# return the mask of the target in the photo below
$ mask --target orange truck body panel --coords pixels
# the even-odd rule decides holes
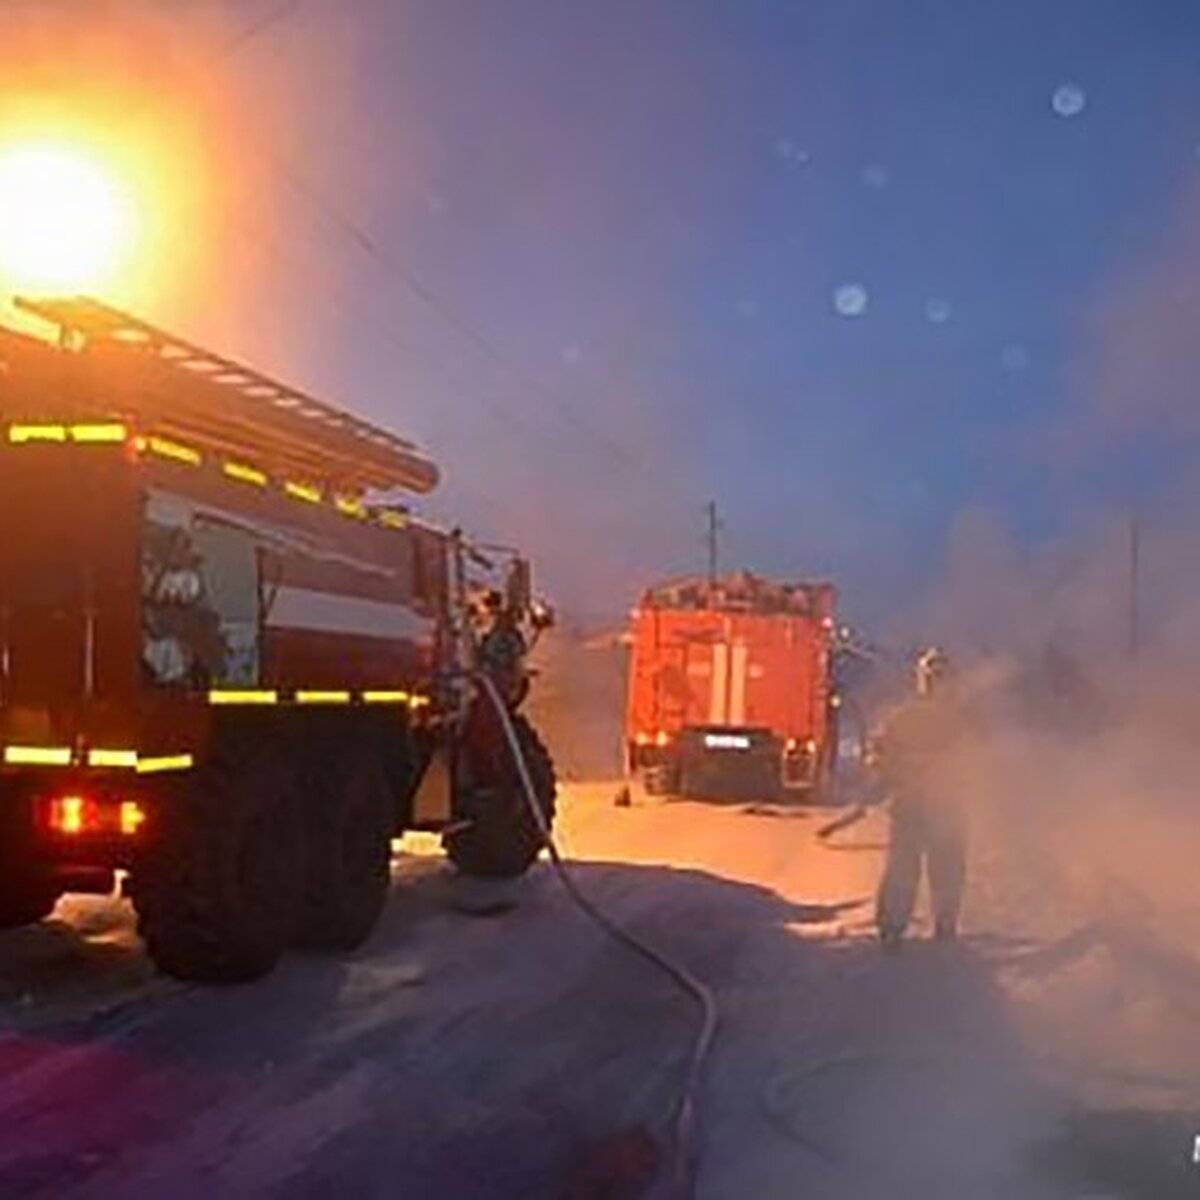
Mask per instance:
[[[670,754],[689,731],[703,730],[719,736],[721,731],[751,731],[775,746],[782,757],[804,758],[813,776],[831,759],[836,701],[832,672],[832,634],[836,593],[829,584],[775,584],[744,575],[716,585],[682,583],[648,590],[633,615],[625,732],[628,756],[633,764]]]

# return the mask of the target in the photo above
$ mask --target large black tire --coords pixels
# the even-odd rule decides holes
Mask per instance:
[[[452,862],[464,875],[488,878],[514,878],[526,872],[538,856],[546,841],[528,804],[520,776],[507,741],[494,727],[495,722],[482,722],[480,732],[468,740],[461,753],[456,784],[458,813],[471,823],[444,838],[445,847]],[[542,812],[549,827],[554,820],[557,784],[552,758],[531,724],[520,714],[510,717]]]
[[[0,872],[0,930],[11,929],[39,922],[51,913],[62,892],[47,874],[40,872],[25,872],[4,867]]]
[[[298,944],[317,950],[352,951],[367,941],[386,902],[390,884],[391,844],[394,822],[394,804],[385,784],[382,769],[371,747],[363,745],[319,773],[309,803],[308,865],[297,937]]]
[[[223,749],[160,807],[157,819],[160,825],[133,872],[132,898],[139,917],[139,931],[154,962],[165,973],[183,980],[219,983],[245,981],[270,972],[295,932],[303,883],[304,823],[298,811],[294,776],[280,747],[267,744],[254,749]]]
[[[671,763],[659,763],[642,769],[642,782],[646,795],[656,797],[678,795],[681,789],[681,773],[678,765]]]

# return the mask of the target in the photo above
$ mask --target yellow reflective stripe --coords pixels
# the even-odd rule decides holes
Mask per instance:
[[[350,704],[352,694],[348,691],[330,690],[305,690],[294,693],[296,702],[302,704]]]
[[[273,705],[278,703],[278,693],[273,690],[232,690],[218,689],[209,691],[208,696],[209,703],[213,705]]]
[[[230,461],[223,464],[223,473],[231,479],[259,486],[267,486],[268,478],[264,472],[248,465],[236,462]]]
[[[402,690],[370,690],[362,693],[363,702],[369,704],[407,704],[411,698],[410,693]]]
[[[139,773],[152,773],[171,770],[181,770],[189,768],[193,765],[193,756],[189,753],[166,756],[142,757],[136,750],[122,750],[94,748],[88,751],[86,760],[88,766],[95,768],[122,769],[135,770]]]
[[[138,753],[134,750],[90,749],[87,755],[88,766],[106,768],[136,768],[138,764]]]
[[[67,426],[59,424],[47,424],[31,425],[13,425],[8,428],[8,441],[13,444],[21,444],[38,441],[53,442],[65,442],[67,438]]]
[[[291,497],[311,503],[318,504],[322,502],[322,493],[318,488],[293,482],[288,480],[284,485],[285,492]]]
[[[384,510],[378,514],[378,519],[381,524],[387,527],[394,528],[405,528],[408,524],[407,518],[402,514],[388,510]]]
[[[77,443],[94,444],[117,444],[124,443],[130,434],[126,425],[119,423],[88,423],[72,425],[69,431],[71,440]]]
[[[122,444],[129,438],[129,429],[125,424],[117,422],[90,422],[70,425],[58,424],[14,424],[9,427],[8,438],[10,443],[19,445],[34,442],[64,443],[69,440],[81,444]]]
[[[159,456],[195,466],[200,464],[202,460],[202,454],[196,449],[168,439],[155,436],[151,436],[142,440],[141,447]]]
[[[361,500],[351,497],[336,497],[335,502],[337,509],[345,515],[364,520],[369,515]]]
[[[4,763],[11,765],[69,766],[73,758],[71,747],[49,747],[12,745],[4,748]]]
[[[139,758],[137,765],[138,774],[146,774],[185,770],[190,769],[194,764],[193,756],[189,753],[175,755],[146,758]]]
[[[409,701],[409,706],[415,709],[430,705],[432,701],[430,697],[421,695],[413,695]]]

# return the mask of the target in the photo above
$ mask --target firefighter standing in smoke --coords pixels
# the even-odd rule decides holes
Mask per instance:
[[[878,743],[876,765],[890,802],[891,834],[886,865],[877,900],[877,923],[881,939],[887,948],[898,945],[910,923],[922,872],[927,875],[937,939],[952,940],[956,937],[966,872],[965,823],[961,790],[954,777],[954,752],[962,743],[963,723],[954,680],[944,653],[929,649],[919,657],[916,669],[916,695],[890,719]]]

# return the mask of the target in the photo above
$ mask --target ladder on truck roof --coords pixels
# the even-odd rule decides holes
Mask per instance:
[[[80,363],[94,372],[100,400],[161,434],[178,436],[224,452],[245,454],[274,469],[328,481],[344,494],[397,488],[425,494],[439,482],[436,464],[412,443],[234,361],[208,351],[94,299],[75,297],[58,299],[16,298],[16,306],[58,327],[62,345],[77,352]]]

